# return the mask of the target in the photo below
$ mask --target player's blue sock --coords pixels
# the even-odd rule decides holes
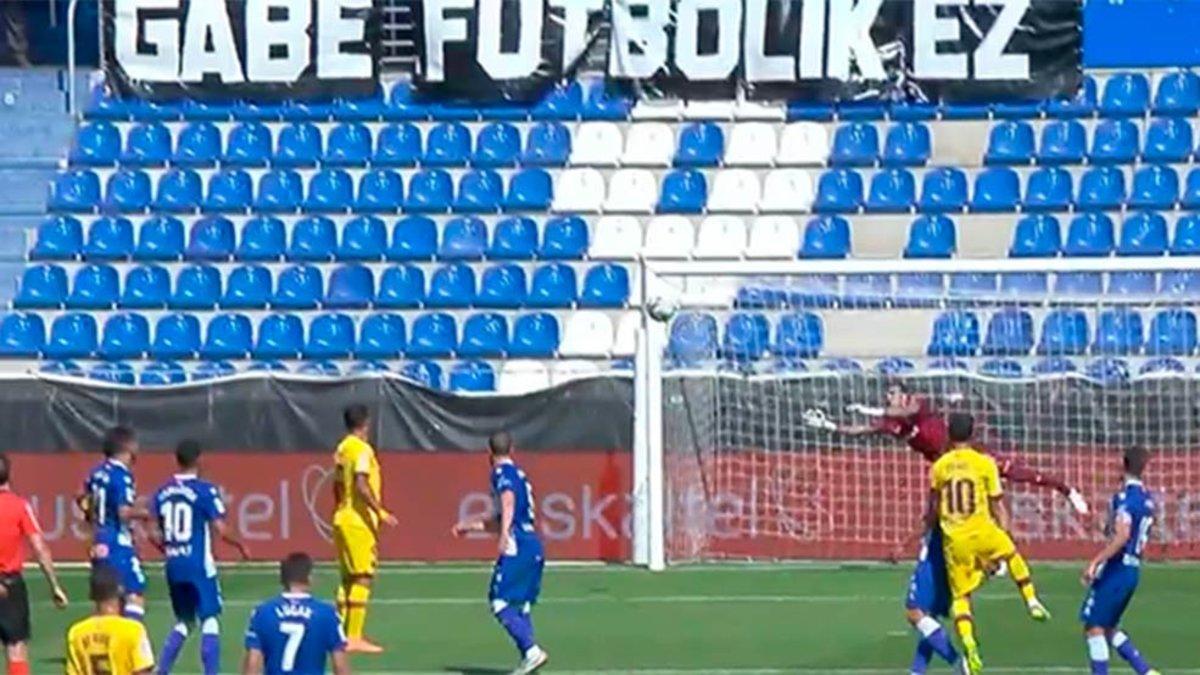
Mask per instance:
[[[1086,639],[1088,649],[1092,675],[1109,675],[1109,647],[1107,637],[1103,635],[1091,635],[1089,634]]]
[[[170,673],[189,634],[189,627],[183,623],[178,623],[169,633],[163,645],[159,660],[157,674],[165,675]]]
[[[1111,643],[1118,653],[1131,667],[1138,675],[1145,675],[1152,669],[1132,642],[1128,635],[1122,631],[1116,631],[1112,637]]]
[[[523,657],[528,650],[536,644],[534,637],[532,622],[528,614],[523,613],[520,609],[512,606],[506,606],[496,613],[497,619],[509,634],[521,655]]]
[[[219,625],[216,618],[204,619],[202,626],[201,646],[200,647],[201,659],[204,675],[219,675],[220,651]]]
[[[911,675],[923,675],[926,673],[934,652],[933,648],[923,638],[918,642],[910,669]]]
[[[949,664],[958,662],[959,656],[942,626],[938,621],[927,616],[917,621],[916,628],[923,637],[923,641],[934,652]]]

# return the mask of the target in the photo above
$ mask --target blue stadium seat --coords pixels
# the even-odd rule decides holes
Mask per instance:
[[[128,271],[125,276],[122,292],[118,303],[120,307],[128,309],[158,309],[166,306],[170,296],[170,277],[165,268],[157,265],[141,265]]]
[[[105,322],[98,351],[98,357],[109,360],[137,359],[142,357],[150,350],[150,331],[147,319],[141,315],[129,313],[121,313],[109,317]]]
[[[111,166],[116,162],[121,150],[121,135],[116,126],[107,121],[102,120],[85,123],[77,130],[69,156],[70,163],[74,165],[87,166]]]
[[[214,308],[221,296],[221,274],[216,268],[205,265],[193,265],[184,268],[179,272],[175,280],[175,289],[170,301],[170,306],[175,309],[205,310]]]
[[[290,244],[287,251],[287,259],[297,261],[328,261],[334,259],[337,246],[337,226],[330,218],[323,216],[306,216],[295,223],[292,229]]]
[[[384,117],[386,105],[386,96],[381,86],[376,88],[371,94],[364,96],[359,95],[339,98],[335,101],[333,115],[334,119],[362,121],[377,121]]]
[[[258,327],[258,338],[252,351],[255,359],[290,359],[299,357],[304,349],[304,326],[300,318],[292,314],[273,314],[263,318]]]
[[[633,107],[633,101],[615,89],[610,90],[603,79],[595,78],[582,83],[583,91],[583,104],[580,109],[580,116],[585,120],[627,120]]]
[[[459,308],[468,307],[474,304],[476,297],[476,279],[474,270],[470,265],[463,263],[453,263],[437,269],[431,277],[425,304],[430,307]]]
[[[1157,281],[1155,273],[1132,271],[1130,272],[1113,272],[1109,274],[1108,294],[1114,296],[1138,296],[1147,298],[1155,295],[1157,290]]]
[[[538,251],[539,258],[547,259],[581,259],[587,254],[589,243],[589,233],[587,223],[578,215],[552,217],[546,222],[541,245]]]
[[[96,364],[87,370],[87,378],[112,384],[133,385],[137,382],[132,366],[127,363],[117,363],[108,362]]]
[[[1020,201],[1020,179],[1014,170],[1008,167],[992,167],[982,171],[976,175],[973,192],[970,204],[970,210],[978,212],[992,212],[1011,211],[1016,209]]]
[[[1160,214],[1152,212],[1138,212],[1126,217],[1121,230],[1120,242],[1117,247],[1117,254],[1124,256],[1154,256],[1166,254],[1168,242],[1167,225],[1166,219]]]
[[[354,183],[350,176],[344,169],[322,169],[310,179],[304,205],[305,211],[323,213],[339,213],[348,211],[354,200]]]
[[[284,224],[280,219],[270,216],[257,216],[248,220],[243,227],[241,233],[241,238],[235,253],[237,259],[251,261],[271,261],[283,259],[286,243],[286,232]]]
[[[919,206],[921,210],[929,212],[954,212],[962,210],[967,201],[967,184],[965,175],[961,170],[954,168],[938,168],[928,171],[924,176]]]
[[[303,183],[299,174],[293,170],[285,169],[274,169],[264,174],[259,180],[258,188],[254,204],[256,210],[267,213],[292,213],[298,210],[303,200]]]
[[[119,260],[131,257],[134,249],[133,225],[127,218],[106,216],[93,221],[88,229],[87,240],[83,251],[85,259],[98,260]]]
[[[897,288],[894,300],[894,304],[898,307],[928,307],[940,304],[945,294],[945,280],[942,274],[920,273],[897,274]]]
[[[1084,213],[1076,216],[1071,220],[1062,252],[1067,256],[1082,257],[1106,256],[1111,254],[1115,245],[1113,221],[1106,213]]]
[[[579,306],[584,307],[624,307],[628,300],[630,289],[629,274],[627,269],[623,266],[611,263],[592,266],[585,275],[579,297]]]
[[[1132,162],[1138,153],[1140,143],[1138,128],[1130,120],[1102,120],[1094,129],[1092,148],[1089,156],[1092,163],[1097,164],[1116,164]]]
[[[496,379],[495,372],[491,365],[485,362],[478,361],[458,362],[452,367],[449,374],[448,389],[453,392],[490,392],[496,389]]]
[[[271,158],[271,146],[272,140],[270,130],[262,123],[251,121],[244,121],[230,130],[222,160],[227,165],[238,167],[258,167],[265,166]]]
[[[1177,118],[1156,118],[1149,123],[1142,155],[1143,160],[1149,162],[1185,162],[1191,157],[1193,145],[1193,132],[1188,120]]]
[[[458,185],[458,191],[452,208],[458,212],[481,213],[493,213],[499,210],[504,195],[503,180],[496,171],[489,169],[475,169],[467,172],[460,177]]]
[[[1140,168],[1134,173],[1132,187],[1128,202],[1130,206],[1139,208],[1172,209],[1179,197],[1179,180],[1175,171],[1172,167],[1157,165],[1148,165]]]
[[[685,126],[680,133],[677,149],[674,158],[674,165],[680,167],[713,167],[719,164],[724,154],[725,139],[724,134],[719,126],[711,122],[697,122]]]
[[[233,117],[235,102],[210,102],[193,99],[182,101],[182,117],[187,120],[228,121]]]
[[[125,147],[120,157],[121,163],[129,166],[150,167],[163,166],[170,159],[172,152],[170,131],[161,122],[147,121],[138,124],[129,129],[126,134]]]
[[[440,169],[426,169],[417,172],[410,178],[408,193],[405,203],[405,210],[416,213],[424,213],[445,212],[449,209],[453,200],[453,182],[449,173]]]
[[[160,211],[190,213],[199,209],[202,199],[203,187],[199,175],[191,169],[177,168],[171,168],[158,178],[156,195],[153,204],[154,208]]]
[[[454,319],[450,314],[438,312],[420,315],[413,323],[409,341],[406,351],[406,356],[431,358],[451,356],[458,347],[457,325]]]
[[[403,185],[400,175],[394,171],[385,169],[374,169],[362,175],[359,182],[357,196],[354,206],[355,212],[376,213],[395,213],[400,209],[403,203]]]
[[[1185,117],[1194,115],[1200,107],[1200,76],[1190,71],[1178,71],[1164,75],[1160,81],[1154,99],[1152,108],[1154,115],[1159,115]]]
[[[1095,339],[1091,349],[1094,354],[1125,355],[1141,352],[1144,336],[1143,322],[1140,314],[1132,310],[1122,308],[1102,311],[1098,316],[1095,331]]]
[[[375,313],[367,316],[361,321],[359,337],[355,350],[356,357],[364,359],[395,359],[404,351],[406,343],[406,332],[404,319],[397,314],[385,313]]]
[[[552,263],[539,267],[533,272],[526,304],[531,307],[546,308],[570,307],[577,301],[577,281],[574,269],[568,265],[560,263]]]
[[[995,125],[991,128],[987,150],[984,159],[985,163],[1006,165],[1030,163],[1033,159],[1035,151],[1034,133],[1031,125],[1024,121],[1007,121]]]
[[[931,154],[931,135],[928,127],[918,122],[903,122],[892,125],[889,129],[884,144],[881,163],[885,166],[923,166],[928,160]]]
[[[1043,127],[1037,159],[1039,163],[1050,165],[1082,163],[1086,153],[1086,132],[1082,124],[1076,120],[1051,121]]]
[[[1082,272],[1069,272],[1056,274],[1054,289],[1054,300],[1082,297],[1089,298],[1094,298],[1103,294],[1103,277],[1100,273]]]
[[[1151,321],[1146,350],[1147,354],[1184,356],[1195,354],[1198,345],[1196,316],[1192,311],[1185,309],[1169,309],[1157,313]]]
[[[388,95],[384,112],[385,119],[392,120],[419,120],[428,118],[428,112],[425,105],[415,100],[411,83],[401,79],[395,83]]]
[[[425,360],[419,360],[405,363],[401,369],[402,376],[418,384],[431,389],[438,389],[442,388],[443,372],[441,366],[434,362]]]
[[[203,260],[220,261],[230,259],[235,251],[235,233],[233,223],[227,218],[220,216],[207,216],[193,223],[189,236],[186,252],[186,257],[191,260]]]
[[[153,362],[145,365],[138,374],[137,383],[142,386],[165,386],[185,383],[187,379],[187,373],[180,364],[171,362]]]
[[[211,360],[227,358],[243,358],[249,355],[252,349],[252,327],[248,318],[240,314],[218,314],[207,322],[205,340],[199,351],[201,358]]]
[[[217,360],[215,361],[207,361],[199,363],[191,372],[191,378],[193,382],[197,382],[225,378],[232,376],[237,372],[237,368],[232,364],[226,361]]]
[[[539,166],[564,166],[569,159],[572,147],[571,135],[567,127],[558,122],[546,121],[536,125],[529,131],[526,141],[525,148],[521,156],[522,165]]]
[[[718,342],[718,329],[716,321],[711,315],[688,312],[677,315],[671,325],[667,348],[668,358],[674,363],[681,366],[695,366],[716,356]]]
[[[1061,356],[1082,354],[1087,349],[1089,333],[1087,319],[1082,311],[1075,309],[1058,309],[1050,312],[1043,321],[1041,337],[1037,349],[1039,355]]]
[[[468,216],[452,218],[446,223],[442,235],[442,241],[438,251],[438,257],[447,260],[477,260],[482,258],[487,248],[488,231],[486,223],[480,218]]]
[[[221,134],[214,123],[206,121],[191,122],[180,131],[172,158],[173,163],[181,166],[206,167],[214,165],[221,156]]]
[[[309,265],[296,265],[285,269],[279,273],[276,282],[276,288],[271,304],[276,307],[292,309],[311,309],[316,307],[323,295],[324,287],[321,271],[316,267]]]
[[[487,257],[495,259],[506,260],[516,260],[533,259],[536,254],[538,243],[538,230],[537,225],[533,219],[528,217],[507,217],[497,222],[493,230],[491,243],[487,251]]]
[[[527,295],[526,282],[526,276],[523,268],[514,264],[503,264],[487,268],[482,275],[478,294],[476,300],[477,305],[483,307],[508,308],[516,308],[521,306],[525,303]]]
[[[823,323],[818,315],[808,312],[785,314],[779,318],[775,333],[775,341],[771,348],[775,355],[787,359],[815,358],[823,348],[824,342]]]
[[[1123,359],[1107,357],[1097,359],[1087,364],[1084,371],[1087,377],[1104,385],[1115,385],[1129,380],[1129,370],[1128,365]]]
[[[261,309],[266,308],[270,301],[272,294],[272,284],[271,273],[267,268],[257,265],[244,265],[235,268],[229,273],[226,282],[225,292],[221,300],[221,306],[225,308],[250,309]]]
[[[1099,111],[1102,116],[1111,117],[1141,117],[1149,107],[1150,99],[1149,82],[1143,73],[1114,73],[1106,82],[1100,102]]]
[[[935,319],[927,352],[931,356],[973,356],[978,352],[980,345],[980,326],[978,317],[972,312],[957,310],[943,313]]]
[[[106,309],[115,306],[119,296],[119,283],[117,271],[112,266],[101,264],[90,264],[79,268],[72,279],[71,290],[66,299],[66,308],[71,309]]]
[[[1034,326],[1032,317],[1027,311],[1018,309],[1005,309],[994,314],[989,321],[981,350],[982,354],[988,356],[1020,356],[1028,354],[1034,346]]]
[[[560,341],[560,329],[558,321],[553,315],[543,312],[537,312],[520,316],[515,320],[509,350],[509,357],[526,358],[551,358],[557,352]]]
[[[657,208],[659,213],[701,213],[706,205],[708,188],[704,174],[700,170],[690,169],[681,169],[667,173],[662,179],[660,195]]]
[[[345,309],[361,309],[369,307],[373,301],[375,293],[374,286],[374,277],[370,268],[359,264],[342,265],[330,273],[328,289],[326,293],[323,305],[328,308]]]
[[[44,356],[51,359],[85,358],[94,354],[97,348],[97,321],[91,313],[72,312],[58,316],[51,325],[50,332],[43,351]]]
[[[1030,273],[1016,273],[1002,274],[1000,280],[1000,292],[1002,296],[1014,299],[1020,302],[1039,301],[1047,295],[1049,287],[1047,275],[1043,273]]]
[[[829,160],[831,165],[852,166],[870,166],[874,165],[880,153],[878,131],[873,124],[861,123],[844,124],[838,127],[834,133]]]
[[[1028,211],[1056,211],[1067,210],[1074,200],[1073,193],[1072,177],[1066,170],[1059,167],[1043,167],[1032,172],[1029,176],[1027,183],[1023,208]]]
[[[68,282],[66,271],[61,266],[49,264],[42,264],[28,267],[24,270],[17,294],[13,302],[15,308],[53,308],[60,307],[65,303],[68,293]]]
[[[996,274],[986,273],[956,273],[950,275],[949,280],[948,291],[951,298],[964,300],[972,305],[995,296],[997,289],[998,280]]]
[[[376,166],[401,167],[414,166],[423,155],[421,132],[415,124],[407,123],[390,125],[380,130],[376,138],[376,145],[372,161]]]
[[[365,125],[355,122],[339,124],[329,133],[323,157],[323,163],[330,166],[358,166],[365,165],[372,156],[372,138],[371,133]]]
[[[322,136],[320,131],[314,124],[303,122],[296,122],[280,129],[276,142],[276,147],[272,160],[273,165],[281,167],[311,167],[316,165],[322,156]]]
[[[506,122],[493,122],[481,129],[476,139],[476,144],[471,160],[475,166],[492,168],[503,167],[511,167],[516,163],[521,150],[521,141],[520,134],[516,127]]]
[[[466,165],[471,157],[471,133],[465,125],[457,122],[443,122],[434,127],[427,136],[422,163],[429,166],[448,167]]]
[[[883,274],[854,274],[846,276],[841,296],[841,305],[848,308],[872,308],[883,307],[894,296],[891,275]]]
[[[341,260],[366,261],[378,261],[384,259],[387,246],[387,229],[385,223],[377,217],[364,215],[353,218],[344,225],[341,232],[341,240],[337,250],[336,257]]]
[[[501,314],[493,312],[486,312],[471,315],[464,321],[461,342],[457,351],[460,356],[471,357],[499,357],[505,355],[509,348],[509,328],[507,319]]]
[[[392,241],[387,252],[388,259],[395,260],[430,260],[437,254],[438,242],[438,235],[437,226],[432,219],[424,216],[408,216],[399,220],[394,229]]]
[[[225,168],[216,172],[209,178],[207,195],[203,204],[204,210],[209,212],[226,213],[242,213],[249,209],[253,201],[253,182],[249,174],[242,169],[232,168]]]
[[[845,219],[839,216],[827,216],[811,218],[805,226],[803,239],[799,253],[801,258],[824,259],[840,259],[845,258],[849,255],[851,246],[850,231],[850,225]]]
[[[864,206],[867,211],[880,212],[907,212],[911,210],[916,201],[915,179],[908,170],[901,168],[879,170],[872,178],[868,196]]]
[[[1169,357],[1160,357],[1147,360],[1138,371],[1139,376],[1155,375],[1164,373],[1179,374],[1183,374],[1187,372],[1187,368],[1175,358]]]
[[[583,86],[577,81],[570,81],[558,85],[548,90],[539,102],[535,104],[531,110],[531,117],[536,120],[573,120],[578,118],[583,104]]]
[[[144,212],[151,203],[151,183],[148,175],[142,171],[136,169],[122,168],[109,176],[106,186],[103,207],[105,211],[112,213],[137,213]]]
[[[1189,270],[1168,271],[1162,274],[1160,285],[1161,294],[1172,298],[1193,301],[1200,297],[1200,273]]]
[[[94,172],[86,169],[71,169],[57,174],[50,189],[49,206],[52,211],[83,212],[91,212],[100,204],[101,198],[99,178]]]
[[[1200,255],[1200,214],[1186,214],[1179,217],[1175,227],[1175,232],[1170,249],[1171,255]]]
[[[157,359],[190,359],[197,355],[201,348],[201,333],[199,319],[192,314],[176,313],[164,316],[157,321],[154,332],[154,338],[150,348],[150,355]]]
[[[83,228],[79,220],[73,216],[63,215],[49,215],[39,225],[37,229],[36,242],[29,254],[31,260],[70,260],[79,258],[83,250]]]
[[[814,212],[823,213],[852,213],[857,211],[863,202],[863,185],[862,176],[856,171],[852,169],[835,169],[823,173],[818,182],[817,195],[812,207]]]
[[[898,357],[888,357],[875,363],[874,370],[878,373],[885,376],[898,376],[916,371],[916,365],[910,360]],[[928,368],[932,370],[966,370],[966,364],[952,359],[937,359],[929,363]]]
[[[427,107],[430,117],[435,121],[456,121],[471,122],[480,118],[481,108],[464,101],[448,101],[446,102],[431,102]]]
[[[1196,209],[1200,208],[1200,169],[1194,168],[1189,171],[1180,201],[1180,206],[1186,209]]]
[[[420,268],[413,265],[398,265],[386,269],[381,276],[376,294],[375,306],[385,308],[408,308],[417,307],[424,303],[426,295],[425,273]]]
[[[1119,167],[1095,167],[1084,173],[1080,180],[1076,201],[1077,207],[1082,210],[1107,210],[1119,208],[1124,202],[1126,198],[1125,174]]]
[[[508,211],[544,211],[549,209],[553,198],[553,180],[548,172],[539,168],[527,168],[519,171],[511,176],[506,194],[504,199],[503,208]]]
[[[303,354],[306,359],[340,359],[347,358],[353,353],[355,344],[355,326],[352,318],[344,314],[323,314],[314,318],[308,328],[308,337]]]
[[[908,241],[904,251],[904,258],[947,258],[952,257],[957,249],[956,227],[953,221],[945,215],[922,215],[915,219],[909,229]]]
[[[720,353],[723,358],[736,361],[748,361],[760,359],[770,346],[770,326],[766,317],[759,313],[738,312],[728,318],[725,324]]]

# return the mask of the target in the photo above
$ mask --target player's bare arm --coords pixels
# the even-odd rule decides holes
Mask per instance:
[[[398,522],[396,518],[383,506],[373,493],[368,483],[368,475],[365,473],[355,473],[354,488],[359,496],[379,517],[381,521],[391,526],[395,526]]]
[[[212,529],[216,532],[218,537],[227,544],[237,550],[242,560],[251,560],[251,555],[249,549],[246,545],[228,526],[224,518],[218,518],[211,521]]]
[[[331,657],[332,667],[334,675],[350,675],[351,672],[348,657],[345,651],[340,650],[332,652]]]
[[[49,549],[42,535],[36,532],[28,535],[27,541],[50,588],[54,604],[57,608],[62,609],[68,605],[68,598],[59,581]]]
[[[1122,551],[1132,536],[1131,523],[1131,518],[1118,516],[1114,522],[1112,536],[1106,544],[1093,558],[1085,569],[1082,579],[1085,586],[1089,585],[1099,574],[1101,568],[1105,562]]]
[[[1007,532],[1010,528],[1010,515],[1006,504],[1003,495],[989,498],[991,512],[996,522],[1001,528]]]
[[[242,675],[258,675],[262,672],[264,661],[263,653],[259,649],[250,648],[246,650],[243,660],[241,671]]]

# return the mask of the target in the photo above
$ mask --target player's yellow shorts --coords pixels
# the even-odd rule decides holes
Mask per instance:
[[[969,595],[981,586],[988,573],[998,562],[1011,556],[1016,552],[1016,547],[1009,534],[997,526],[992,526],[958,534],[953,538],[949,536],[944,536],[944,547],[949,585],[953,597],[960,598]]]
[[[372,528],[362,524],[348,523],[334,525],[333,536],[341,576],[371,576],[375,574],[378,559],[376,534]]]

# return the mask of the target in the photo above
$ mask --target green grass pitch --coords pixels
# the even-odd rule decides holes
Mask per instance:
[[[534,615],[539,639],[553,657],[546,672],[641,673],[791,673],[865,675],[906,672],[914,643],[901,611],[910,566],[783,565],[676,567],[662,574],[626,567],[552,567],[547,570],[541,604]],[[355,673],[505,673],[515,665],[516,653],[492,618],[483,598],[489,574],[485,566],[385,567],[378,578],[368,619],[367,633],[387,648],[385,655],[353,658]],[[1076,616],[1082,596],[1078,565],[1034,565],[1035,580],[1055,618],[1046,626],[1028,621],[1013,585],[1004,579],[995,579],[978,595],[975,609],[987,672],[1032,675],[1047,673],[1087,673],[1086,657]],[[1148,565],[1125,626],[1151,663],[1168,675],[1200,672],[1200,567],[1192,565]],[[65,627],[88,612],[84,569],[63,572],[73,605],[62,613],[52,609],[36,571],[29,574],[34,603],[33,673],[60,673]],[[241,638],[251,606],[277,591],[275,570],[270,567],[233,567],[224,569],[223,670],[236,673],[241,657]],[[156,647],[172,623],[159,568],[150,568],[148,625]],[[178,673],[198,673],[197,640],[192,640],[178,664]],[[329,598],[335,573],[328,567],[319,569],[318,589]],[[1128,672],[1123,663],[1113,662],[1113,673]]]

